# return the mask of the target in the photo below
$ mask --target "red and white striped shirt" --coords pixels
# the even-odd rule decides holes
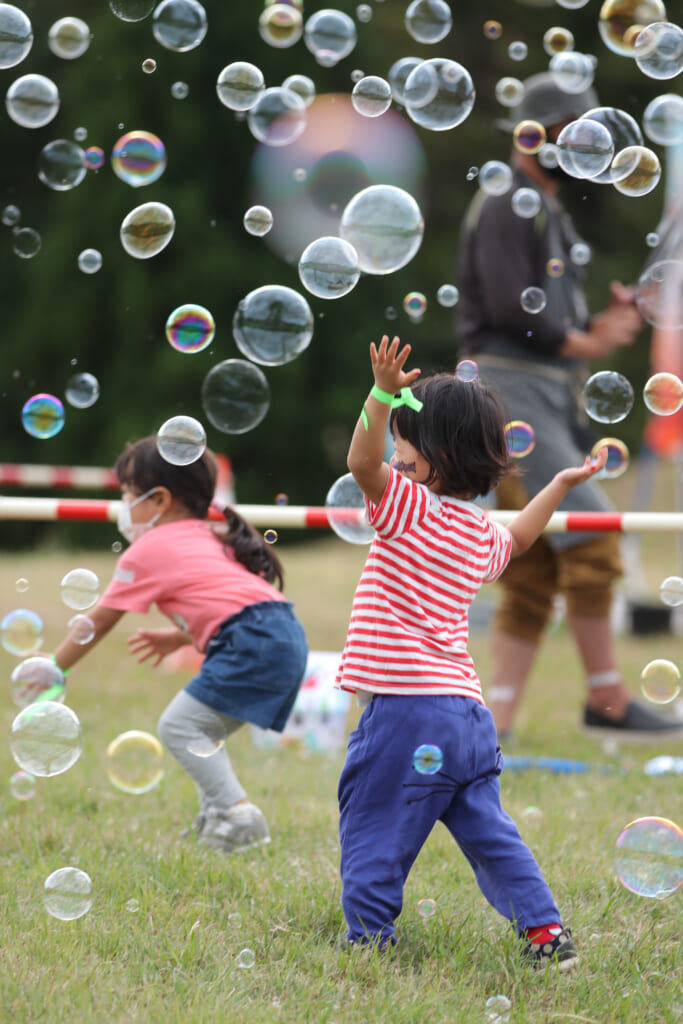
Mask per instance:
[[[386,488],[378,507],[366,499],[367,519],[376,531],[353,601],[348,634],[335,684],[346,690],[408,695],[437,694],[468,696],[484,704],[481,686],[468,650],[468,608],[483,583],[497,580],[510,559],[511,535],[507,529],[491,521],[477,504],[432,493],[426,486],[410,480],[391,468]]]

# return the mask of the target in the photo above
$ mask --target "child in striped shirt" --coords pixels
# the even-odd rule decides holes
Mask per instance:
[[[574,944],[535,859],[500,803],[501,754],[492,717],[484,703],[479,680],[467,648],[467,610],[482,584],[497,579],[510,559],[530,547],[567,491],[586,480],[605,465],[607,450],[581,467],[564,470],[505,527],[493,523],[472,499],[487,494],[512,467],[506,444],[503,414],[493,391],[477,381],[467,383],[450,374],[439,374],[415,383],[420,369],[403,370],[411,348],[385,336],[370,352],[375,382],[355,429],[348,455],[348,466],[365,495],[368,520],[376,532],[355,596],[336,685],[356,693],[365,707],[357,729],[351,735],[339,785],[342,898],[349,946],[395,944],[395,920],[401,912],[404,884],[414,860],[437,820],[443,821],[471,865],[483,895],[518,931],[525,955],[536,967],[552,960],[565,970],[577,962]],[[396,451],[389,465],[382,460],[388,417]]]

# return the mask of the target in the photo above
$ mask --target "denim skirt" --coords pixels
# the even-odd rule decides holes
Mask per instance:
[[[186,692],[209,707],[237,720],[251,723],[263,728],[282,732],[296,698],[306,667],[308,649],[304,629],[295,614],[291,602],[267,601],[248,606],[223,622],[208,644],[205,658],[199,673],[185,687]]]

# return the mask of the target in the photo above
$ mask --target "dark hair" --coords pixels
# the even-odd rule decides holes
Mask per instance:
[[[496,391],[478,381],[466,382],[449,373],[442,373],[417,381],[411,389],[415,397],[424,404],[422,410],[417,412],[404,405],[391,410],[390,428],[411,444],[430,464],[430,473],[425,483],[432,484],[438,477],[442,493],[472,498],[485,495],[507,474],[517,472],[517,467],[508,452],[504,430],[506,419]]]
[[[157,448],[156,435],[151,435],[128,445],[117,459],[114,468],[121,486],[128,486],[141,494],[158,487],[164,487],[187,508],[193,518],[206,519],[214,496],[218,472],[216,456],[207,448],[200,458],[189,464],[180,466],[170,463],[161,456]],[[227,527],[221,535],[224,544],[231,548],[235,558],[251,572],[282,588],[284,575],[280,560],[261,535],[232,508],[224,508]]]

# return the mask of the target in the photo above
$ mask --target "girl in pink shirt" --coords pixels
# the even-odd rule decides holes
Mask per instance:
[[[169,629],[140,629],[128,642],[141,663],[152,658],[156,667],[167,654],[189,643],[206,655],[198,675],[170,702],[159,721],[160,738],[197,784],[201,808],[193,827],[201,844],[231,852],[271,840],[267,823],[260,809],[251,803],[234,772],[223,742],[245,722],[282,732],[296,697],[306,664],[307,646],[304,630],[281,591],[283,576],[280,561],[261,536],[230,508],[225,509],[226,524],[221,533],[206,520],[216,484],[217,463],[208,449],[197,461],[183,467],[169,463],[159,453],[154,435],[127,447],[114,465],[123,491],[119,528],[131,545],[118,560],[113,579],[90,615],[96,628],[91,643],[83,645],[68,636],[54,654],[58,666],[66,672],[115,625],[126,611],[147,612],[153,603],[175,624]]]

